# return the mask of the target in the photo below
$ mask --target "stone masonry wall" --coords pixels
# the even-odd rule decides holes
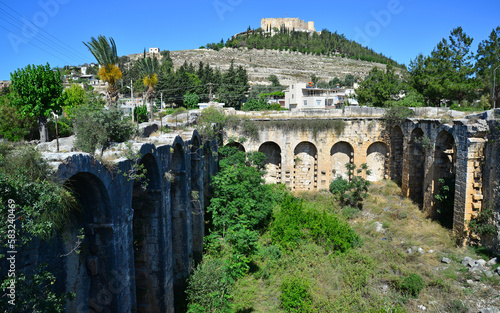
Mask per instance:
[[[135,179],[128,176],[132,169],[132,162],[124,157],[123,151],[127,149],[123,143],[105,151],[103,158],[110,159],[113,168],[105,166],[91,155],[79,152],[51,153],[46,152],[42,155],[53,167],[57,175],[76,195],[81,207],[79,211],[75,211],[65,232],[48,243],[35,243],[21,251],[19,256],[23,261],[18,270],[30,271],[35,265],[43,262],[49,264],[48,270],[56,275],[55,289],[59,292],[75,292],[76,299],[67,303],[66,312],[174,312],[175,295],[183,295],[185,280],[201,257],[204,228],[204,201],[209,194],[207,183],[217,170],[217,143],[203,143],[203,149],[191,150],[202,145],[197,131],[176,135],[164,135],[156,137],[153,144],[151,138],[146,138],[143,143],[133,143],[131,148],[139,153],[138,163],[143,165],[146,170],[146,179]],[[79,228],[84,231],[85,238],[80,247],[80,254],[73,253]],[[191,191],[199,192],[195,197]]]
[[[499,188],[498,179],[500,172],[498,157],[500,128],[497,121],[492,121],[491,112],[487,115],[472,116],[443,125],[440,119],[413,118],[386,130],[382,117],[353,117],[349,115],[341,119],[346,123],[345,129],[338,135],[333,128],[315,133],[311,130],[285,126],[288,120],[298,126],[297,121],[291,118],[277,123],[276,118],[268,119],[263,118],[255,119],[258,129],[258,138],[247,138],[241,143],[246,151],[261,151],[267,154],[272,152],[268,149],[262,150],[260,146],[275,147],[275,155],[280,155],[280,175],[273,174],[267,181],[279,181],[294,190],[315,190],[328,189],[331,181],[338,175],[346,177],[345,163],[352,163],[358,167],[365,162],[373,173],[366,178],[373,181],[392,178],[402,182],[402,194],[413,199],[430,217],[443,219],[456,234],[458,240],[463,241],[467,234],[467,221],[474,217],[485,207],[485,202],[494,204],[496,212],[495,226],[500,230]],[[443,181],[454,185],[454,205],[453,212],[442,211],[436,197],[443,185]],[[227,130],[224,140],[243,138],[240,129]],[[493,249],[500,250],[498,232],[490,241]],[[490,129],[494,124],[499,129],[495,132],[488,132],[491,139],[485,138],[488,131],[487,119]]]

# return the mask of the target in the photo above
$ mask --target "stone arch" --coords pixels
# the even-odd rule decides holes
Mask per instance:
[[[231,142],[225,145],[229,147],[234,147],[238,149],[239,151],[246,152],[246,150],[242,143],[236,142]]]
[[[387,144],[380,142],[375,142],[368,147],[367,151],[367,155],[366,162],[369,169],[371,173],[367,177],[367,181],[378,181],[382,180],[386,178],[387,168],[389,156],[389,150]]]
[[[172,247],[174,299],[174,304],[177,305],[181,300],[185,298],[184,292],[186,285],[186,278],[188,277],[192,262],[191,250],[192,246],[191,229],[191,218],[187,185],[186,166],[184,150],[182,144],[178,142],[174,142],[171,163],[170,178],[171,182],[170,187],[171,216],[172,234]]]
[[[402,130],[400,126],[397,125],[393,127],[390,138],[391,138],[391,155],[390,157],[391,179],[401,186],[403,171],[403,153],[404,135]]]
[[[263,153],[266,155],[266,159],[264,160],[265,170],[266,168],[265,181],[267,183],[277,183],[281,182],[281,149],[277,143],[271,141],[267,141],[260,146],[258,151]]]
[[[117,271],[116,260],[117,252],[114,245],[114,232],[112,220],[112,208],[109,194],[107,189],[99,177],[89,172],[80,172],[70,177],[65,183],[65,187],[73,191],[78,201],[80,207],[73,220],[73,224],[65,234],[69,238],[76,238],[79,229],[83,229],[85,237],[80,246],[80,254],[70,253],[75,243],[64,243],[64,253],[69,253],[66,257],[65,263],[67,292],[75,292],[76,298],[67,304],[67,310],[72,312],[90,310],[113,312],[118,312],[118,297],[109,282],[117,278],[113,275],[113,271]]]
[[[192,226],[193,240],[193,256],[196,263],[200,262],[202,258],[203,248],[204,226],[205,228],[204,217],[204,209],[203,202],[204,198],[202,186],[203,186],[203,179],[201,164],[202,166],[201,159],[202,154],[199,136],[192,136],[190,152],[191,166],[191,189],[190,202],[193,220]]]
[[[426,153],[425,149],[422,145],[422,138],[424,137],[424,133],[421,128],[417,127],[412,131],[409,144],[408,145],[408,163],[409,167],[408,174],[408,197],[421,206],[422,206],[423,202],[423,188],[425,173],[425,165]]]
[[[159,312],[165,310],[165,304],[161,303],[162,295],[162,282],[165,278],[164,276],[163,265],[166,261],[162,252],[165,248],[162,239],[166,235],[162,233],[163,225],[161,182],[159,168],[155,157],[150,153],[144,155],[139,164],[145,171],[145,177],[134,181],[132,197],[133,219],[133,239],[134,261],[136,296],[137,312]]]
[[[455,182],[455,175],[456,147],[454,138],[448,131],[442,130],[436,138],[435,144],[434,159],[431,171],[432,171],[432,192],[431,205],[432,207],[431,216],[437,216],[443,225],[449,228],[452,228],[453,222],[453,211]],[[442,191],[448,196],[441,201],[437,200],[435,196],[441,193],[441,188],[445,185],[449,186],[449,191]]]
[[[294,179],[293,190],[313,190],[317,188],[317,183],[318,155],[316,146],[310,142],[305,141],[299,143],[294,150]]]
[[[332,179],[334,179],[339,176],[345,179],[349,179],[348,172],[347,167],[346,169],[346,164],[354,164],[354,150],[351,144],[345,141],[341,141],[334,144],[331,149],[330,152]]]

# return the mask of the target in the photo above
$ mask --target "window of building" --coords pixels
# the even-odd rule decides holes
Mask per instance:
[[[304,100],[304,106],[307,106],[307,100]]]
[[[316,100],[316,104],[317,106],[321,106],[321,100]]]

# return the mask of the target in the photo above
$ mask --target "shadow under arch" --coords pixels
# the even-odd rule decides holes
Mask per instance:
[[[457,150],[454,138],[448,131],[442,130],[436,138],[434,156],[434,160],[432,166],[432,189],[431,210],[430,215],[440,221],[442,225],[450,229],[453,227],[455,179],[455,166]]]
[[[404,151],[403,153],[404,136],[403,132],[400,126],[395,125],[392,130],[390,137],[391,143],[390,166],[391,170],[390,172],[392,180],[396,182],[400,186],[401,186],[403,171],[403,157]]]
[[[162,287],[166,279],[164,265],[166,263],[165,256],[166,255],[164,241],[160,238],[164,238],[165,234],[163,230],[165,223],[165,215],[163,217],[161,183],[159,168],[156,159],[151,153],[146,153],[139,162],[139,166],[144,169],[144,177],[139,177],[134,181],[132,198],[133,218],[133,240],[134,262],[136,296],[137,312],[160,312],[166,310],[166,303],[162,300],[164,291]]]
[[[65,250],[67,254],[65,265],[67,274],[66,279],[67,292],[75,292],[76,298],[67,305],[68,312],[77,312],[89,310],[111,312],[118,312],[118,296],[114,287],[109,283],[120,276],[116,264],[116,254],[114,240],[114,232],[112,220],[112,209],[109,194],[102,181],[92,173],[80,172],[69,178],[64,185],[73,192],[79,202],[79,212],[75,214],[72,227],[63,235],[72,238],[76,238],[78,229],[83,229],[85,237],[80,246],[80,254],[70,253],[71,246],[65,245]]]
[[[189,272],[192,266],[192,257],[191,253],[192,245],[191,218],[187,186],[186,163],[183,146],[180,142],[174,143],[171,164],[171,173],[173,177],[170,186],[170,203],[172,246],[174,301],[176,311],[180,311],[184,310],[186,295],[185,297],[186,280],[189,275]]]
[[[424,137],[424,131],[418,127],[412,131],[409,144],[408,145],[408,163],[409,167],[408,176],[408,197],[418,204],[422,209],[424,195],[423,194],[424,188],[423,188],[425,173],[425,167],[426,151],[422,144],[422,141]]]
[[[281,150],[280,146],[276,143],[272,141],[267,141],[260,145],[258,151],[265,154],[266,158],[264,161],[264,165],[266,170],[266,173],[264,177],[266,183],[277,183],[281,182],[281,165],[282,161]]]
[[[192,225],[193,251],[193,256],[195,264],[201,262],[203,251],[203,242],[205,225],[204,206],[203,184],[202,165],[202,158],[203,152],[201,148],[200,140],[198,136],[193,135],[190,151],[191,167],[191,187],[190,204],[193,218]]]

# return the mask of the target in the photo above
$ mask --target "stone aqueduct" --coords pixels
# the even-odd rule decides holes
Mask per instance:
[[[66,185],[74,190],[81,204],[81,211],[74,213],[65,233],[49,242],[32,245],[22,253],[23,266],[29,267],[46,262],[57,278],[56,285],[57,290],[76,292],[76,299],[67,305],[67,312],[174,312],[174,298],[182,291],[193,264],[201,259],[204,230],[204,209],[208,202],[210,177],[217,172],[217,142],[202,143],[200,136],[196,131],[146,138],[143,143],[135,143],[132,148],[140,153],[139,162],[146,170],[146,179],[129,179],[128,174],[134,162],[122,157],[118,146],[105,153],[109,157],[115,155],[111,170],[89,154],[75,152],[43,154]],[[439,179],[456,175],[453,220],[453,230],[461,235],[465,229],[467,220],[482,210],[488,203],[494,206],[498,235],[500,204],[499,186],[500,162],[500,123],[496,117],[499,110],[445,124],[435,119],[410,119],[385,131],[380,116],[351,117],[345,112],[336,115],[347,123],[345,129],[337,133],[332,129],[317,132],[276,126],[272,119],[261,119],[256,121],[259,125],[258,138],[241,142],[241,148],[247,151],[260,151],[266,154],[267,182],[282,182],[294,190],[316,190],[328,188],[329,182],[337,175],[346,176],[345,163],[361,164],[366,162],[373,172],[368,178],[373,181],[390,178],[401,182],[403,194],[415,200],[432,216],[435,212],[434,194],[439,187]],[[80,254],[72,253],[80,228],[85,233],[85,239],[80,245]],[[238,130],[228,130],[224,140],[243,137]],[[488,241],[493,250],[500,250],[497,236]],[[429,138],[428,142],[420,138]]]
[[[228,131],[223,143],[236,146],[245,151],[260,151],[266,154],[266,181],[272,183],[283,183],[293,190],[315,190],[328,189],[330,182],[337,176],[347,177],[346,162],[359,166],[365,162],[372,173],[365,178],[371,181],[391,179],[401,184],[402,195],[411,198],[431,217],[437,217],[437,205],[435,196],[443,184],[441,179],[454,179],[454,209],[445,216],[457,237],[463,239],[467,226],[467,221],[478,214],[487,206],[492,206],[496,213],[497,236],[493,236],[484,242],[494,250],[500,251],[498,234],[500,230],[499,158],[500,157],[498,111],[474,115],[447,123],[442,123],[440,118],[413,118],[387,128],[380,114],[375,114],[371,117],[334,117],[345,121],[345,129],[337,134],[333,128],[315,133],[309,130],[286,127],[286,122],[276,123],[277,116],[255,119],[259,130],[257,138],[246,138],[241,128]]]
[[[200,136],[196,131],[173,135],[165,135],[146,139],[144,143],[134,143],[132,149],[140,154],[138,164],[142,164],[146,170],[146,177],[133,179],[129,176],[133,162],[123,157],[119,147],[113,148],[106,155],[115,159],[112,164],[115,168],[111,170],[89,154],[75,152],[67,153],[44,153],[44,157],[51,163],[60,179],[75,192],[81,205],[81,211],[74,213],[71,223],[63,235],[46,244],[31,247],[31,251],[23,252],[24,263],[28,268],[31,264],[46,263],[57,278],[56,287],[59,291],[74,292],[77,298],[67,304],[66,312],[174,312],[174,300],[184,289],[187,278],[196,262],[201,260],[205,224],[203,211],[207,202],[210,177],[216,173],[218,165],[216,143],[206,142],[202,144]],[[81,253],[71,252],[77,246],[76,239],[80,229],[84,230],[85,238],[80,245]]]

